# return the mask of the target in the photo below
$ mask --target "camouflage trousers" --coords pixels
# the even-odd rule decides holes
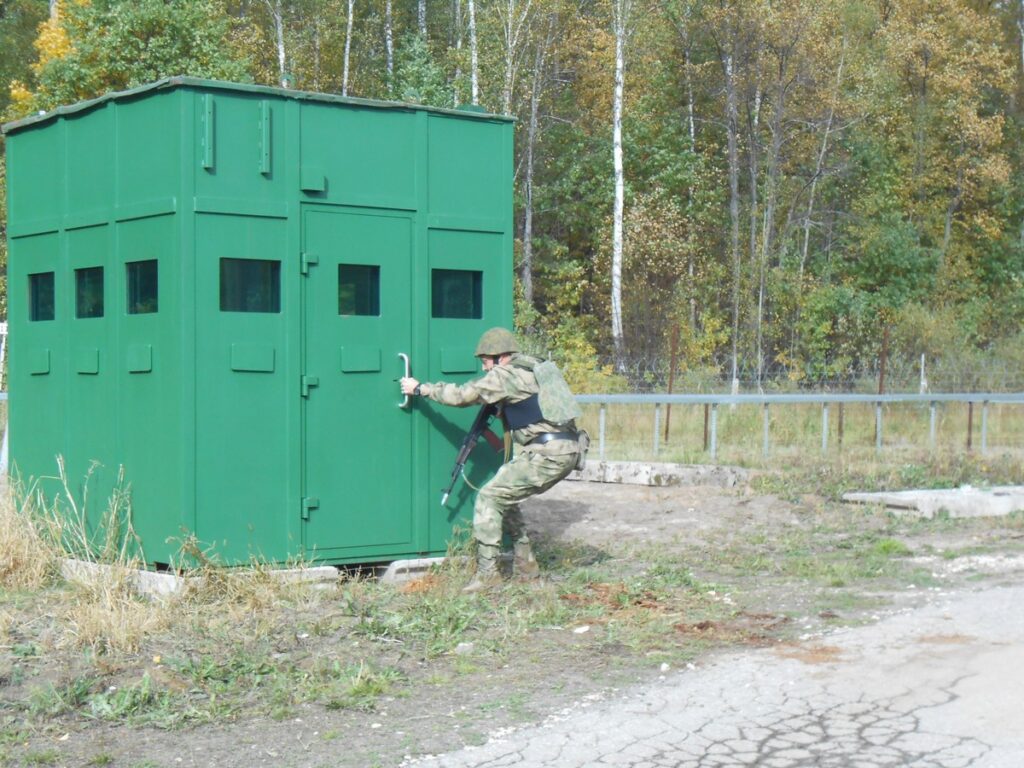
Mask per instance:
[[[507,532],[514,542],[527,543],[529,539],[519,506],[519,502],[548,490],[572,471],[578,457],[575,453],[551,455],[538,451],[522,451],[510,462],[502,466],[491,480],[480,489],[474,506],[473,535],[479,544],[490,547],[500,547],[503,532]]]

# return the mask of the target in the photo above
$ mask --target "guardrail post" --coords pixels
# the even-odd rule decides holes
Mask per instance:
[[[844,403],[840,401],[838,409],[837,441],[837,448],[841,453],[844,434]]]
[[[762,450],[763,454],[763,458],[767,459],[769,454],[769,439],[770,421],[769,404],[764,402],[763,409],[763,446]]]
[[[705,452],[709,450],[709,411],[710,407],[708,403],[704,403],[703,435],[703,449]]]
[[[968,405],[967,436],[966,448],[969,453],[972,450],[973,430],[973,402],[969,400]]]
[[[937,424],[937,404],[935,401],[931,401],[929,407],[930,414],[929,435],[929,443],[932,451],[936,450]]]
[[[987,451],[987,432],[988,410],[988,401],[983,401],[982,406],[981,438],[981,453],[984,455]]]
[[[821,445],[821,450],[823,455],[826,455],[828,451],[828,441],[829,411],[828,404],[826,401],[822,406],[822,422]]]
[[[876,402],[876,418],[875,422],[876,440],[876,452],[881,452],[882,446],[882,402]]]
[[[716,403],[711,405],[710,412],[710,455],[713,462],[716,460],[717,454],[717,421],[718,405]]]
[[[605,462],[605,442],[606,420],[606,412],[607,406],[602,403],[599,412],[599,458],[601,462]]]
[[[660,418],[661,410],[661,403],[655,403],[653,439],[653,453],[655,457],[658,455],[659,449]]]

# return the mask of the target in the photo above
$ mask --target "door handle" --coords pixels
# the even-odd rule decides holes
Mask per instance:
[[[398,357],[404,361],[404,370],[405,368],[404,378],[409,378],[411,371],[409,355],[402,353],[398,353]],[[402,408],[407,408],[410,402],[409,396],[405,395],[403,401],[397,405]]]

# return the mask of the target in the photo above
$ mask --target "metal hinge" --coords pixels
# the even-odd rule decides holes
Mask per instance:
[[[319,379],[315,376],[302,375],[300,379],[300,391],[302,397],[309,398],[310,390],[313,387],[319,386]]]
[[[319,499],[316,497],[303,497],[301,507],[301,518],[304,520],[309,520],[310,516],[310,510],[319,508]]]
[[[302,253],[301,255],[300,270],[302,275],[308,275],[310,267],[319,264],[319,258],[317,255],[308,253]]]

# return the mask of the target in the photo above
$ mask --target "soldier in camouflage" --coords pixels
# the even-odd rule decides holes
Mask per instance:
[[[512,461],[503,465],[491,480],[479,490],[474,509],[473,535],[477,543],[477,574],[464,591],[474,592],[492,588],[502,582],[497,565],[504,525],[514,543],[514,573],[520,578],[531,579],[540,576],[518,502],[547,490],[568,475],[576,465],[579,447],[575,421],[556,424],[544,419],[539,404],[539,385],[533,369],[542,361],[523,354],[513,334],[504,328],[492,328],[482,335],[475,353],[482,361],[484,376],[462,385],[441,382],[427,383],[411,378],[400,379],[403,394],[423,396],[442,404],[460,407],[483,404],[497,404],[506,430],[511,432],[513,441],[520,447]]]

